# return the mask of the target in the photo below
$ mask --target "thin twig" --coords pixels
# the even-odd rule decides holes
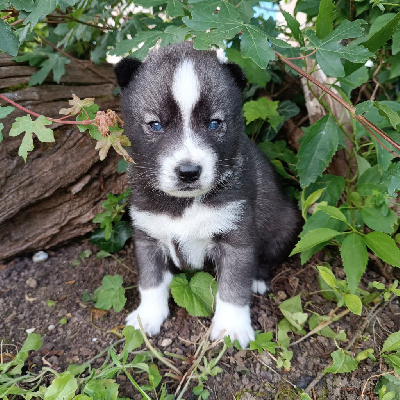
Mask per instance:
[[[116,84],[116,82],[99,71],[93,66],[90,63],[82,61],[76,58],[65,52],[40,35],[37,35],[40,39],[42,41],[64,56],[77,63],[86,69],[89,69],[96,74],[101,77],[114,84]]]
[[[364,394],[366,387],[368,383],[371,379],[387,375],[393,375],[394,373],[394,371],[390,371],[388,372],[376,375],[373,375],[368,378],[363,387],[362,394],[361,392],[361,396],[362,400],[364,398]]]
[[[316,49],[310,53],[309,54],[297,57],[292,57],[288,58],[287,56],[286,60],[298,60],[307,58],[313,55],[317,52],[317,49]]]
[[[294,342],[289,344],[289,347],[293,346],[303,341],[309,337],[320,331],[324,328],[328,326],[332,323],[338,320],[349,313],[350,313],[350,309],[346,309],[340,313],[336,315],[332,315],[331,319],[327,321],[324,321],[321,323],[316,327],[298,340]]]
[[[47,119],[52,122],[61,124],[80,125],[90,125],[95,123],[94,119],[90,120],[74,121],[66,121],[62,119],[57,119],[49,117],[44,117]],[[27,113],[36,117],[40,117],[41,115],[22,106],[0,93],[0,98]]]
[[[395,297],[394,293],[393,295],[392,293],[391,298],[387,302],[382,299],[373,307],[365,318],[364,321],[357,331],[353,336],[346,347],[346,350],[350,350],[350,349],[353,345],[359,336],[365,329],[368,326],[372,319],[374,319],[379,312],[380,312],[390,303],[391,299]]]
[[[142,335],[145,342],[147,346],[150,350],[151,352],[157,359],[170,368],[175,372],[181,377],[183,373],[168,360],[159,353],[151,344],[147,337],[145,332],[139,315],[137,317]]]

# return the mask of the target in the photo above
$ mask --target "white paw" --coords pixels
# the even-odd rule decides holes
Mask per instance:
[[[269,287],[264,280],[253,280],[252,287],[252,292],[256,294],[264,295],[270,288]]]
[[[237,306],[231,303],[225,302],[220,299],[217,294],[217,306],[215,315],[213,319],[213,324],[211,334],[210,336],[211,340],[217,340],[229,335],[232,342],[237,339],[242,348],[247,347],[250,341],[255,339],[254,331],[251,325],[250,314],[250,310],[249,306]]]
[[[138,320],[139,315],[145,333],[151,336],[158,334],[160,331],[161,326],[167,317],[169,313],[168,307],[160,307],[156,305],[152,305],[146,304],[141,303],[139,307],[134,311],[127,316],[126,321],[126,325],[130,325],[137,329],[141,329],[140,328]]]
[[[130,325],[138,329],[140,328],[138,317],[139,315],[145,333],[151,336],[159,333],[162,324],[169,314],[168,302],[169,290],[169,285],[173,277],[170,272],[165,273],[163,281],[156,287],[148,289],[139,288],[141,298],[141,302],[138,308],[127,316],[126,321],[126,325]]]

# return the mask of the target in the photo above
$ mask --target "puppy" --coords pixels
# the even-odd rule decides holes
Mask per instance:
[[[138,314],[145,330],[150,336],[159,333],[161,325],[168,315],[169,285],[172,279],[171,267],[182,269],[202,269],[205,260],[211,260],[215,265],[218,283],[218,291],[211,335],[213,341],[227,334],[244,348],[254,337],[250,316],[251,292],[263,294],[267,291],[270,269],[286,257],[293,241],[298,223],[297,210],[283,195],[276,182],[273,168],[258,148],[244,133],[241,92],[247,80],[238,65],[221,63],[214,52],[194,50],[191,43],[186,42],[150,52],[143,62],[128,57],[118,62],[115,71],[120,88],[125,131],[132,144],[131,155],[135,162],[130,169],[130,182],[132,189],[130,212],[133,223],[137,265],[139,269],[139,287],[141,302],[138,308],[127,316],[127,324],[138,328]]]

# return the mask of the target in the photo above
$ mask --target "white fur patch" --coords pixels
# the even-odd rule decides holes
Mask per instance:
[[[250,312],[250,306],[238,306],[221,300],[218,294],[217,295],[216,311],[213,320],[211,335],[210,334],[211,340],[217,340],[229,335],[232,341],[238,340],[242,348],[247,347],[250,341],[255,339],[254,331],[251,325]]]
[[[173,96],[177,102],[181,110],[185,127],[189,126],[190,115],[193,108],[197,102],[200,96],[200,85],[192,60],[184,60],[178,67],[174,74],[172,88]]]
[[[181,147],[161,158],[161,163],[160,173],[158,179],[160,189],[171,196],[180,197],[196,197],[206,193],[211,189],[215,178],[215,170],[217,162],[217,155],[212,150],[198,144],[191,133],[186,135]],[[193,190],[178,190],[177,185],[179,184],[176,172],[176,167],[185,162],[189,162],[195,165],[201,166],[202,170],[198,183],[199,189]]]
[[[154,335],[159,333],[162,324],[169,314],[168,302],[169,292],[169,286],[172,280],[173,276],[170,272],[166,272],[162,283],[157,287],[149,289],[143,289],[139,287],[139,291],[141,296],[141,301],[138,308],[127,316],[126,321],[126,325],[134,326],[137,329],[139,329],[138,315],[139,315],[145,332],[149,335]]]
[[[235,229],[242,216],[245,201],[239,201],[227,203],[220,207],[213,207],[207,206],[195,200],[192,205],[186,209],[181,217],[172,217],[168,215],[141,211],[132,206],[130,212],[134,225],[145,232],[152,237],[159,240],[174,262],[177,267],[180,267],[178,258],[175,253],[175,249],[173,241],[177,242],[180,249],[188,265],[195,269],[202,268],[205,258],[212,248],[212,237],[216,234],[226,233]]]
[[[183,122],[183,135],[181,145],[174,149],[160,155],[160,173],[158,177],[158,185],[159,189],[172,196],[179,197],[197,197],[208,192],[212,187],[215,177],[215,170],[218,159],[214,151],[207,146],[191,131],[190,124],[190,119],[192,111],[200,96],[200,84],[194,66],[193,61],[186,59],[177,68],[174,74],[172,88],[173,96],[177,102],[182,114]],[[201,166],[201,173],[199,179],[196,183],[196,188],[192,190],[183,190],[178,188],[181,184],[177,175],[176,170],[182,163],[189,163]]]
[[[253,280],[252,285],[252,292],[258,294],[264,295],[269,288],[263,280]]]

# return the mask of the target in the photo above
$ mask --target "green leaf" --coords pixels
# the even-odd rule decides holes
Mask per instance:
[[[140,331],[141,330],[136,329],[131,326],[127,326],[123,329],[122,333],[126,340],[125,339],[125,344],[122,352],[123,356],[123,364],[125,364],[128,356],[132,351],[141,347],[143,343],[143,337]]]
[[[271,60],[275,60],[275,55],[274,51],[270,45],[268,39],[268,35],[262,31],[257,27],[253,25],[246,25],[242,27],[241,48],[242,56],[246,58],[250,58],[261,68],[266,68]]]
[[[340,43],[343,39],[356,38],[363,35],[364,29],[360,26],[366,22],[360,19],[351,22],[345,19],[335,30],[325,37],[321,39],[316,36],[313,31],[306,31],[310,40],[310,45],[317,49],[316,57],[319,65],[327,75],[337,77],[342,77],[346,75],[341,59],[344,58],[354,63],[365,63],[373,54],[364,47],[353,45],[344,46]]]
[[[143,31],[138,34],[134,38],[121,41],[117,43],[115,48],[110,54],[119,56],[123,56],[131,52],[134,56],[136,58],[143,60],[147,54],[150,48],[154,46],[157,42],[162,34],[162,32],[154,29],[149,31]],[[138,48],[141,43],[144,43],[140,48]]]
[[[365,113],[369,111],[373,108],[374,104],[374,102],[370,100],[368,100],[361,103],[357,104],[355,112],[356,115],[360,115]]]
[[[45,393],[44,400],[71,400],[75,395],[75,393],[78,388],[77,380],[70,372],[66,371],[56,377]]]
[[[36,4],[36,8],[32,11],[26,19],[25,18],[24,24],[30,24],[30,28],[33,29],[41,19],[42,19],[47,15],[53,12],[56,8],[58,4],[58,0],[39,0]]]
[[[339,220],[344,222],[348,224],[347,218],[345,216],[338,208],[324,204],[325,203],[321,203],[316,206],[316,207],[314,212],[319,211],[325,212],[325,213],[331,217]]]
[[[116,275],[112,276],[108,275],[102,279],[102,284],[94,293],[94,297],[96,301],[95,307],[101,309],[106,310],[110,310],[112,307],[117,312],[121,311],[126,303],[125,290],[122,286],[123,280],[120,275]]]
[[[18,38],[15,35],[12,29],[8,23],[0,19],[0,51],[7,53],[13,56],[15,56],[18,54],[19,42]]]
[[[316,181],[305,188],[305,195],[306,197],[315,191],[319,189],[324,189],[319,199],[321,202],[325,201],[332,206],[336,206],[337,203],[344,189],[345,185],[345,181],[344,177],[340,176],[336,176],[328,174],[324,174],[316,179]]]
[[[397,246],[394,240],[389,236],[383,233],[379,232],[371,232],[364,236],[364,240],[368,247],[380,258],[385,262],[393,266],[400,267],[400,250]]]
[[[334,18],[333,1],[331,0],[321,0],[319,7],[319,13],[316,20],[316,32],[318,39],[322,39],[333,31],[333,16]]]
[[[383,104],[379,102],[374,102],[374,106],[379,109],[379,114],[385,117],[389,123],[393,126],[393,128],[397,129],[397,127],[400,123],[400,115],[387,105]]]
[[[332,116],[329,115],[322,118],[305,131],[298,154],[298,159],[299,159],[297,167],[300,178],[300,183],[302,187],[306,187],[311,183],[316,181],[317,177],[321,175],[330,162],[337,149],[339,142],[339,135],[343,134],[337,126]]]
[[[23,10],[29,12],[30,12],[35,8],[35,4],[33,0],[12,0],[12,6],[18,10]]]
[[[388,338],[385,341],[382,348],[381,353],[394,351],[399,350],[400,350],[400,332],[395,332],[391,334],[390,334]]]
[[[217,287],[217,284],[215,280],[210,274],[203,272],[198,272],[189,281],[185,274],[176,275],[170,285],[172,295],[175,301],[180,307],[184,307],[192,316],[210,316],[215,308],[215,303]]]
[[[88,395],[91,399],[96,400],[118,400],[118,384],[112,379],[91,379],[85,386],[83,390],[84,394]],[[151,399],[145,395],[142,399]],[[115,372],[119,372],[118,368]],[[113,354],[111,351],[111,357]],[[115,352],[114,354],[114,360],[115,358]]]
[[[353,294],[346,294],[344,297],[344,301],[346,305],[349,309],[352,312],[357,315],[361,315],[362,311],[362,303],[359,297]]]
[[[54,142],[54,135],[52,130],[46,127],[46,125],[50,125],[52,123],[43,116],[39,116],[35,121],[32,121],[30,114],[22,117],[17,117],[9,133],[10,136],[17,136],[22,133],[25,132],[22,142],[19,148],[18,154],[23,157],[25,162],[27,157],[28,152],[32,151],[34,147],[33,142],[33,134],[36,134],[37,138],[42,142]]]
[[[266,97],[262,97],[254,101],[250,101],[245,103],[243,107],[244,112],[244,116],[246,120],[246,124],[258,119],[268,120],[269,123],[273,122],[275,126],[284,120],[284,117],[279,115],[277,111],[278,106],[279,102],[270,100]]]
[[[369,228],[382,232],[390,234],[394,233],[394,227],[398,220],[398,218],[395,212],[391,210],[389,210],[386,216],[383,215],[381,209],[376,207],[370,206],[365,206],[360,209],[360,213],[363,221]]]
[[[294,327],[298,330],[302,330],[307,319],[308,315],[303,312],[301,301],[301,294],[293,297],[286,300],[279,305],[279,308],[284,316],[290,323]]]
[[[296,245],[294,249],[291,253],[290,256],[311,248],[316,245],[330,240],[339,235],[341,235],[344,233],[327,228],[317,228],[305,234]]]
[[[272,342],[273,334],[272,332],[263,332],[265,333],[260,333],[256,335],[255,340],[250,342],[250,349],[253,350],[257,350],[261,355],[265,350],[273,354],[275,354],[276,348],[278,346],[276,342]]]
[[[288,27],[291,31],[292,34],[294,38],[297,42],[302,43],[303,41],[301,32],[300,28],[300,24],[297,20],[297,19],[287,12],[285,11],[281,11],[286,21]]]
[[[383,397],[382,400],[400,400],[400,378],[399,380],[396,376],[390,375],[383,375],[379,380],[375,388],[375,393],[380,393],[380,392],[384,387],[386,395],[387,394],[392,393],[394,393],[394,397],[386,397],[388,398]]]
[[[26,359],[27,359],[30,351],[35,351],[39,350],[42,344],[41,338],[39,334],[32,333],[27,335],[28,336],[18,353],[14,358],[9,364],[9,366],[15,366],[10,373],[12,375],[16,375],[21,374],[22,368]]]
[[[178,27],[171,25],[164,30],[164,32],[161,37],[161,44],[163,47],[171,44],[183,42],[184,41],[187,34],[189,33],[190,29],[185,27]]]
[[[367,41],[363,43],[363,46],[373,52],[377,51],[379,48],[383,47],[386,42],[390,39],[399,27],[400,17],[400,12],[392,17],[391,20],[383,25],[381,29],[374,33]]]
[[[392,40],[392,55],[395,55],[399,53],[400,51],[400,30],[396,30],[398,31],[394,33]]]
[[[130,223],[127,221],[120,221],[114,225],[111,232],[111,236],[109,240],[105,240],[105,230],[101,228],[96,229],[93,233],[91,237],[91,242],[101,248],[100,249],[105,251],[109,253],[115,253],[121,250],[124,246],[126,242],[132,235],[132,229]]]
[[[324,370],[324,374],[329,372],[334,374],[339,373],[346,373],[354,371],[358,366],[358,361],[353,358],[342,349],[338,349],[331,354],[333,361],[332,365]]]
[[[337,285],[337,281],[336,278],[332,272],[328,267],[323,266],[319,266],[317,267],[320,277],[324,280],[327,285],[333,289],[336,289]]]
[[[354,294],[360,282],[362,276],[365,271],[368,261],[368,255],[365,243],[362,237],[358,233],[350,232],[344,239],[341,246],[340,251],[348,282],[349,289],[352,294]]]
[[[31,76],[29,83],[30,86],[38,85],[42,84],[48,75],[53,71],[53,80],[58,83],[60,83],[61,76],[65,75],[65,65],[70,63],[69,59],[60,55],[59,53],[50,53],[47,60],[43,61],[40,66],[40,69],[36,73]]]
[[[167,3],[166,11],[168,15],[172,17],[173,18],[179,16],[183,16],[184,14],[184,9],[181,1],[177,0],[169,0]]]

